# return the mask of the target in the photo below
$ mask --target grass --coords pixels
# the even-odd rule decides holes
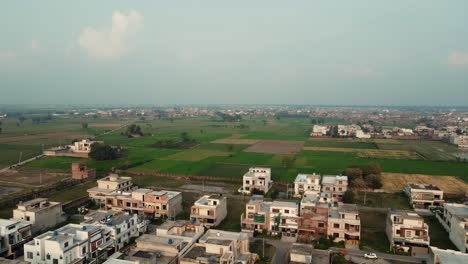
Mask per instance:
[[[458,152],[457,147],[443,142],[437,141],[433,141],[425,140],[427,141],[411,140],[401,141],[401,144],[394,144],[378,143],[377,145],[379,149],[404,150],[416,151],[421,156],[428,160],[437,161],[452,161],[456,160],[456,156],[454,154]]]
[[[372,207],[385,208],[405,209],[407,210],[411,209],[407,196],[403,193],[374,193],[368,192],[366,195],[366,204],[364,204],[364,192],[359,192],[355,197],[355,203],[361,205]]]
[[[230,152],[224,151],[213,150],[205,149],[190,149],[192,150],[183,151],[173,154],[164,158],[164,159],[173,160],[194,161],[200,161],[207,158],[215,156],[229,156]]]
[[[361,221],[361,247],[365,250],[371,249],[376,251],[388,253],[390,248],[390,244],[387,237],[385,233],[386,213],[369,211],[360,211],[359,214]]]
[[[228,203],[227,208],[228,212],[226,218],[222,221],[220,225],[215,228],[219,229],[228,231],[239,232],[241,231],[240,218],[241,214],[245,212],[245,206],[246,202],[242,199],[231,197],[229,198],[228,199]]]
[[[263,246],[263,243],[259,242],[253,242],[251,243],[250,244],[250,252],[255,253],[259,256],[259,259],[254,263],[258,264],[262,264],[271,263],[273,258],[275,254],[275,247],[266,243]]]
[[[429,227],[430,245],[433,246],[443,249],[447,249],[458,250],[449,238],[449,235],[442,226],[434,215],[430,215],[432,216],[423,216],[424,219],[426,223]]]
[[[18,162],[21,155],[21,160],[25,160],[31,158],[40,154],[42,150],[42,146],[38,145],[8,144],[0,144],[0,165],[2,168],[7,166]]]
[[[367,141],[355,139],[346,140],[336,139],[311,139],[306,142],[305,146],[318,147],[326,147],[343,148],[364,149],[377,149],[377,147],[375,143]]]
[[[88,195],[87,191],[88,189],[96,186],[96,182],[92,181],[84,184],[76,185],[68,189],[63,190],[53,193],[47,197],[51,201],[62,202],[66,202],[74,200]]]

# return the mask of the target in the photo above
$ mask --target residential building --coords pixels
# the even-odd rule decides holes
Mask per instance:
[[[129,192],[136,188],[133,186],[132,177],[122,177],[117,174],[111,173],[111,174],[101,179],[97,180],[98,186],[91,188],[87,190],[90,198],[99,203],[105,203],[105,197],[109,195],[114,194],[125,192]]]
[[[16,221],[3,219],[0,219],[0,256],[12,258],[15,258],[22,255],[23,251],[23,244],[30,240],[32,237],[31,228],[31,224],[24,223],[20,221]]]
[[[303,264],[310,264],[314,262],[312,262],[313,256],[313,252],[314,248],[313,245],[309,244],[294,243],[291,247],[289,251],[289,263],[296,264],[302,263]]]
[[[450,136],[450,143],[456,145],[460,148],[468,148],[468,135],[458,135],[454,134]]]
[[[428,264],[464,264],[468,263],[468,254],[457,251],[440,249],[436,247],[430,247],[430,251]]]
[[[320,182],[321,176],[314,173],[315,174],[298,174],[294,182],[294,197],[301,197],[303,193],[307,191],[308,192],[314,191],[315,192],[320,193],[321,187]]]
[[[318,125],[314,125],[310,134],[311,137],[317,137],[326,136],[329,129],[327,126]]]
[[[442,225],[449,234],[449,237],[453,244],[462,252],[468,253],[468,204],[444,203],[442,212],[436,213],[436,216]]]
[[[93,144],[100,144],[104,142],[100,141],[94,141],[87,139],[82,139],[84,140],[74,142],[74,143],[68,146],[68,147],[71,152],[80,153],[85,153],[89,154],[91,152],[91,148]]]
[[[370,134],[365,132],[362,130],[358,130],[354,132],[354,136],[357,138],[363,139],[367,139],[371,138],[371,135]]]
[[[290,238],[295,241],[297,237],[298,228],[299,224],[299,207],[298,202],[284,201],[273,201],[270,206],[270,230],[272,234],[281,234],[283,238]]]
[[[248,172],[243,175],[243,186],[238,191],[245,194],[266,194],[271,187],[273,183],[271,179],[271,168],[251,167]]]
[[[182,211],[182,192],[162,190],[157,191],[149,189],[139,188],[140,189],[135,189],[130,192],[112,192],[111,194],[104,197],[105,203],[105,208],[108,210],[122,210],[131,213],[135,213],[147,216],[151,218],[155,217],[157,218],[165,216],[173,218]]]
[[[300,204],[300,214],[298,230],[298,234],[297,241],[303,243],[309,243],[314,240],[317,240],[318,238],[327,236],[328,222],[328,213],[330,204],[321,202],[320,198],[320,194],[313,192],[305,192]]]
[[[428,254],[428,249],[430,244],[429,233],[429,226],[425,223],[424,219],[417,214],[411,211],[389,209],[386,222],[386,233],[390,243],[390,250],[397,252],[407,252],[414,256],[424,256]]]
[[[356,131],[362,130],[361,129],[361,127],[357,125],[338,125],[337,128],[338,136],[345,137],[350,137],[354,135]]]
[[[246,205],[246,212],[241,215],[241,227],[243,232],[253,232],[255,231],[260,232],[264,232],[264,230],[270,230],[270,208],[271,202],[265,202],[263,196],[259,195],[253,195],[249,201]]]
[[[443,191],[436,186],[431,184],[427,185],[421,184],[414,184],[410,183],[405,186],[404,191],[410,199],[410,203],[413,208],[420,209],[428,209],[435,206],[441,206],[444,202]]]
[[[221,194],[213,194],[211,195],[205,195],[198,199],[191,208],[191,212],[190,219],[197,223],[201,223],[207,227],[213,227],[219,225],[225,218],[227,214],[227,198]]]
[[[103,228],[99,226],[89,225],[69,224],[54,231],[43,233],[24,245],[24,260],[34,264],[58,264],[81,263],[85,263],[99,257],[105,256],[107,252],[106,250],[108,246],[113,244],[109,236],[106,236]]]
[[[62,211],[62,203],[49,201],[47,198],[38,198],[25,202],[20,202],[15,210],[13,210],[13,218],[10,220],[20,221],[31,225],[31,229],[32,233],[37,233],[41,231],[45,231],[47,229],[52,228],[64,221],[65,219],[64,215]]]
[[[329,236],[333,236],[336,242],[344,241],[347,248],[359,248],[360,239],[361,233],[361,223],[356,204],[347,204],[339,203],[338,207],[334,207],[329,209],[328,220],[328,227],[327,232]]]
[[[326,197],[333,198],[338,201],[341,201],[344,194],[347,190],[348,182],[348,178],[347,176],[337,175],[338,176],[330,175],[324,175],[322,178],[322,192],[325,198]]]
[[[87,164],[83,163],[72,163],[71,167],[72,175],[72,179],[81,180],[90,178],[94,179],[96,176],[96,169],[94,169],[88,168]]]
[[[131,214],[123,212],[108,210],[110,211],[95,211],[91,212],[84,216],[85,221],[80,224],[89,224],[102,227],[105,231],[105,234],[111,238],[114,243],[113,247],[117,250],[119,250],[129,243],[131,238],[135,238],[147,231],[147,226],[149,221],[143,219],[136,214]]]
[[[212,263],[229,264],[239,263],[246,264],[253,264],[257,258],[256,254],[250,252],[249,245],[249,237],[252,237],[246,233],[240,233],[223,231],[221,230],[209,229],[199,240],[199,242],[193,245],[179,260],[179,264],[214,264]]]

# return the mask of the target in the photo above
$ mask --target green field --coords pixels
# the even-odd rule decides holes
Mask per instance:
[[[384,172],[457,176],[468,182],[468,163],[447,158],[455,151],[452,146],[441,142],[425,141],[408,141],[387,139],[353,140],[331,139],[308,139],[307,135],[311,127],[308,118],[283,118],[279,120],[274,118],[262,119],[258,118],[246,119],[241,122],[225,122],[199,117],[199,118],[167,120],[159,119],[134,122],[142,128],[145,136],[138,138],[128,138],[117,131],[97,138],[109,144],[122,146],[124,150],[124,158],[111,161],[96,161],[67,158],[46,158],[31,162],[26,166],[51,168],[68,171],[72,162],[83,161],[103,172],[113,168],[163,172],[168,173],[216,176],[229,178],[242,176],[250,166],[267,166],[272,168],[273,180],[290,181],[296,177],[297,173],[307,173],[336,174],[342,173],[349,166],[361,165],[371,162],[379,162]],[[332,151],[303,150],[298,153],[289,155],[242,152],[248,145],[210,143],[217,139],[233,138],[265,140],[303,140],[307,146],[338,148]],[[164,149],[149,147],[157,141],[170,139],[179,140],[182,132],[186,132],[189,138],[196,140],[199,144],[189,149]],[[354,152],[338,151],[341,149],[352,149],[366,151],[382,149],[409,150],[417,152],[419,159],[405,159],[403,155],[381,155],[364,155],[358,151]],[[4,163],[17,160],[23,145],[18,144],[10,145],[0,150],[8,154],[0,156]],[[80,130],[79,121],[73,120],[69,126],[71,130]],[[48,129],[65,126],[66,121],[58,121]],[[285,155],[294,161],[286,167],[283,161]],[[24,153],[32,146],[25,145]]]

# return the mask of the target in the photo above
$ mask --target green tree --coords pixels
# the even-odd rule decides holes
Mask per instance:
[[[109,160],[116,159],[120,157],[120,149],[111,147],[110,145],[96,143],[91,146],[91,150],[89,154],[89,157],[94,160]]]
[[[187,132],[182,132],[180,135],[181,139],[183,142],[187,142],[191,140],[190,139]]]
[[[263,119],[262,122],[264,126],[267,124],[267,120]]]

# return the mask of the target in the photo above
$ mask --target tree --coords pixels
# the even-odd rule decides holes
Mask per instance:
[[[231,152],[234,150],[234,146],[232,145],[228,145],[228,151]]]
[[[383,186],[382,181],[382,179],[380,175],[370,174],[365,177],[365,180],[367,184],[367,186],[373,189],[379,189]]]
[[[120,149],[114,148],[109,145],[96,143],[91,146],[91,150],[89,154],[89,158],[96,160],[110,160],[115,159],[120,157]]]
[[[86,122],[82,122],[81,125],[83,129],[87,129],[88,127],[88,123]]]
[[[343,198],[342,198],[344,203],[354,203],[354,193],[348,190],[343,194]]]
[[[138,135],[143,136],[143,134],[140,126],[133,124],[131,124],[131,125],[127,127],[126,134],[126,135],[130,135],[129,136],[134,134]]]
[[[359,177],[357,178],[352,181],[351,182],[351,186],[358,189],[362,189],[367,187],[367,183],[366,182],[362,177]]]
[[[366,165],[362,167],[363,173],[364,176],[373,174],[376,175],[381,175],[382,171],[382,170],[379,164],[374,162],[371,162]]]
[[[190,137],[189,139],[188,134],[187,132],[182,132],[180,135],[182,141],[185,142],[190,141]]]
[[[361,168],[353,167],[345,169],[345,175],[347,175],[349,179],[350,182],[357,178],[362,177],[363,173]]]

